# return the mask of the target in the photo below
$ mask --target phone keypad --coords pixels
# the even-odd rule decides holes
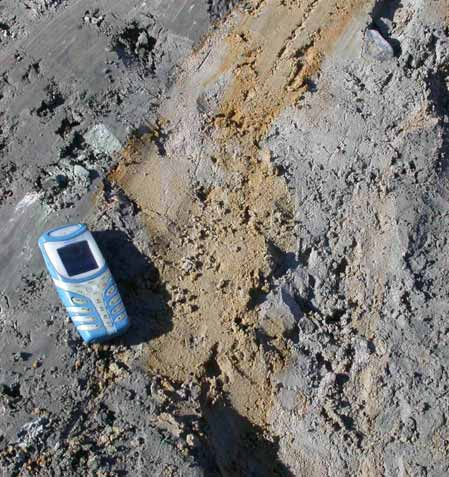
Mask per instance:
[[[117,330],[114,324],[119,323],[122,327],[124,321],[129,319],[116,284],[112,277],[111,273],[108,271],[101,276],[84,283],[69,283],[55,280],[55,283],[58,288],[68,294],[67,298],[73,306],[68,306],[68,311],[75,325],[79,331],[91,331],[104,330],[108,334],[114,334]]]

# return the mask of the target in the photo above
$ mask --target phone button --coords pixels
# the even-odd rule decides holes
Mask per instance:
[[[84,299],[79,297],[71,297],[71,300],[73,304],[78,305],[83,305],[87,304],[87,300]]]
[[[74,307],[68,307],[67,310],[70,313],[75,313],[73,314],[82,313],[91,313],[92,309],[91,308],[76,306]]]
[[[76,324],[81,323],[92,323],[96,321],[96,318],[95,318],[91,316],[73,316],[72,319]]]
[[[80,331],[94,331],[100,328],[99,327],[98,325],[93,325],[93,324],[91,325],[81,325],[77,326],[77,329]]]
[[[116,305],[117,304],[121,301],[121,299],[119,295],[118,295],[114,297],[109,301],[109,305],[112,306]]]
[[[116,306],[111,312],[113,314],[115,314],[123,311],[124,309],[124,308],[123,304],[120,304]]]
[[[106,295],[110,297],[110,296],[114,295],[117,291],[117,287],[114,285],[113,285],[109,287],[106,292]]]
[[[115,323],[125,320],[127,318],[127,314],[126,313],[122,313],[118,315],[114,320]]]

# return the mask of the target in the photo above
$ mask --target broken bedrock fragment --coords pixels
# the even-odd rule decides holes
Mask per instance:
[[[366,31],[364,41],[364,47],[363,49],[365,54],[379,61],[385,61],[394,58],[394,52],[392,47],[389,42],[385,40],[382,36],[377,30],[370,29]]]
[[[277,328],[281,327],[284,333],[291,333],[295,328],[297,323],[303,314],[299,306],[293,296],[285,287],[281,287],[279,290],[270,293],[267,297],[266,301],[262,304],[261,309],[262,326],[265,328],[269,327],[269,323],[277,325]]]
[[[121,150],[122,146],[120,142],[112,132],[103,124],[98,124],[91,129],[85,136],[85,141],[93,148],[96,153],[102,153],[108,155],[112,155],[112,154]]]

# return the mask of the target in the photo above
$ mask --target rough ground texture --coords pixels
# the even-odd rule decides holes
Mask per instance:
[[[410,0],[282,0],[202,2],[34,1],[0,3],[0,215],[3,225],[0,231],[0,471],[5,475],[258,476],[445,476],[449,474],[447,285],[448,179],[449,38],[447,1]],[[108,345],[85,347],[66,318],[37,253],[36,238],[45,228],[62,222],[83,220],[91,226],[118,282],[134,326],[126,336]]]

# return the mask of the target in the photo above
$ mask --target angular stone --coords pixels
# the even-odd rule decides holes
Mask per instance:
[[[364,53],[379,61],[385,61],[394,58],[394,51],[392,47],[389,42],[385,40],[382,36],[377,30],[370,29],[366,31],[364,39],[364,48],[363,46]]]
[[[75,164],[73,171],[74,175],[78,177],[89,178],[90,174],[89,171],[82,166],[77,164],[76,166]]]
[[[290,293],[285,287],[281,287],[277,292],[269,294],[266,301],[262,304],[261,309],[262,327],[270,334],[280,331],[283,335],[288,334],[293,331],[298,321],[303,315],[302,311],[292,295]]]
[[[110,130],[103,124],[98,124],[91,129],[85,136],[85,141],[93,148],[96,153],[100,153],[110,155],[121,150],[122,146],[120,142]]]

